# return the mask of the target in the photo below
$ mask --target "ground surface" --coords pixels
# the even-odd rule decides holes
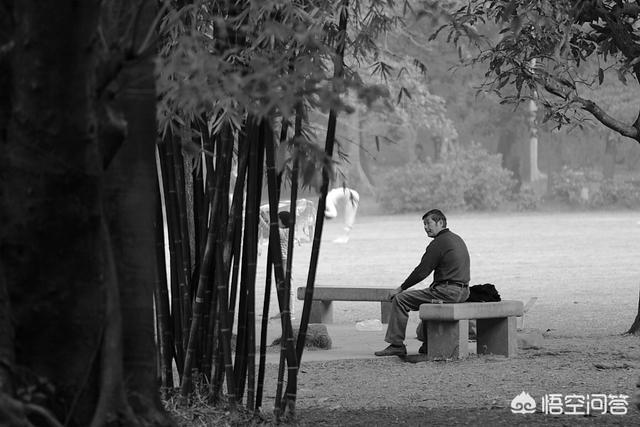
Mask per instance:
[[[478,214],[450,215],[449,227],[467,241],[472,261],[472,284],[494,283],[504,299],[528,300],[537,296],[537,301],[525,317],[525,327],[545,332],[545,340],[540,348],[519,351],[518,357],[472,356],[465,360],[411,363],[396,357],[378,358],[367,355],[384,346],[380,334],[360,335],[351,344],[367,348],[356,358],[322,361],[305,352],[299,383],[296,423],[307,425],[640,425],[640,413],[630,405],[628,415],[548,415],[541,412],[541,397],[550,394],[596,394],[633,395],[640,370],[640,338],[620,335],[631,325],[637,311],[640,280],[640,214],[629,212],[594,212],[590,213]],[[398,286],[418,262],[429,240],[422,229],[420,213],[412,215],[359,217],[348,244],[331,243],[341,231],[340,222],[331,222],[326,225],[316,282],[317,286]],[[372,303],[335,303],[335,321],[346,327],[355,326],[356,321],[379,318],[379,305]],[[310,244],[295,247],[293,276],[297,286],[305,285]],[[511,400],[523,391],[535,398],[538,413],[529,415],[513,414],[510,409]],[[264,412],[270,415],[273,405],[277,364],[268,364]],[[407,337],[413,337],[414,314]],[[334,343],[346,349],[351,343]],[[296,311],[300,314],[301,302],[296,301]]]
[[[542,413],[541,400],[545,394],[632,394],[640,366],[640,340],[636,337],[602,336],[597,338],[546,338],[543,348],[524,350],[515,358],[491,356],[474,356],[458,361],[408,363],[397,357],[364,360],[360,359],[305,363],[299,380],[298,407],[298,421],[300,425],[354,426],[415,425],[578,425],[640,425],[640,412],[630,407],[627,415],[596,414],[589,417],[578,415],[551,415]],[[510,410],[511,400],[524,391],[535,399],[538,412],[530,415],[514,414]],[[586,406],[581,406],[581,412],[586,411]]]

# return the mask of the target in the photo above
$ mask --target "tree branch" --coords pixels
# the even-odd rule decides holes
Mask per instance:
[[[640,131],[636,126],[627,124],[614,118],[607,113],[594,102],[590,100],[576,97],[572,100],[579,104],[582,109],[591,113],[602,124],[624,136],[626,136],[640,142]]]
[[[578,96],[573,86],[560,82],[552,76],[539,70],[534,73],[526,72],[530,77],[539,84],[548,92],[566,101],[577,104],[580,108],[592,114],[594,118],[607,127],[625,136],[640,142],[640,127],[639,122],[640,118],[632,125],[626,123],[614,118],[601,108],[594,101]]]

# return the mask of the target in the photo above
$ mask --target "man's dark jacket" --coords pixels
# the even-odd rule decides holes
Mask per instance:
[[[401,285],[401,289],[405,290],[413,286],[426,278],[434,271],[432,287],[435,284],[454,283],[464,285],[468,285],[470,278],[470,259],[468,250],[462,238],[446,228],[439,232],[427,247],[423,256],[419,264]]]

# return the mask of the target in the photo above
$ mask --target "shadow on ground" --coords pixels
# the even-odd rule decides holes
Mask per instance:
[[[329,410],[325,408],[299,410],[297,426],[440,426],[541,426],[596,425],[621,426],[640,425],[640,420],[634,412],[624,415],[600,415],[596,416],[566,415],[549,415],[541,413],[527,414],[514,414],[508,409],[503,408],[487,409],[465,408],[446,408],[430,409],[410,407],[406,408],[390,407],[389,408]]]

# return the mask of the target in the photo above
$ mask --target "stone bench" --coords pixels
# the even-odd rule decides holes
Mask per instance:
[[[434,304],[421,304],[419,308],[419,317],[423,321],[424,333],[427,339],[427,356],[429,360],[467,357],[468,353],[468,320],[475,319],[477,331],[477,354],[497,354],[510,357],[516,354],[517,348],[516,317],[523,316],[523,302],[509,300],[497,302],[452,303]]]
[[[367,301],[380,302],[381,306],[381,323],[388,323],[391,310],[391,302],[388,298],[388,293],[394,288],[374,288],[352,287],[314,287],[314,290],[309,323],[333,323],[333,301]],[[300,286],[297,290],[297,299],[304,300],[306,288]]]

